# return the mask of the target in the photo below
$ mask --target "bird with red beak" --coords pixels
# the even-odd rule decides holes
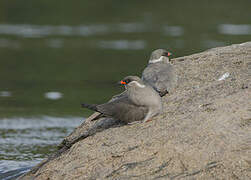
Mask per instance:
[[[142,80],[147,84],[151,86],[158,92],[161,97],[172,91],[176,86],[177,84],[177,75],[175,70],[169,59],[172,54],[166,50],[164,49],[158,49],[154,51],[153,51],[148,62],[147,66],[144,70],[142,74]]]
[[[162,105],[161,98],[157,92],[150,86],[144,83],[139,77],[135,76],[127,76],[122,80],[118,83],[126,87],[126,91],[121,96],[110,101],[106,103],[98,105],[90,104],[85,104],[87,103],[82,104],[82,107],[90,109],[101,113],[106,116],[115,118],[126,123],[130,123],[136,121],[141,121],[145,122],[149,121],[153,117],[161,113],[162,111]]]

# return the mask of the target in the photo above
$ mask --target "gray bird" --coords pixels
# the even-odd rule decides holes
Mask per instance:
[[[119,83],[125,85],[126,89],[123,93],[123,95],[108,102],[103,104],[98,105],[94,104],[82,104],[82,107],[90,109],[103,114],[103,115],[117,119],[122,121],[126,123],[131,123],[131,122],[143,120],[143,122],[151,121],[151,118],[161,113],[162,111],[162,105],[161,98],[155,90],[151,87],[143,82],[139,77],[135,76],[127,76]]]
[[[173,66],[170,62],[168,57],[172,54],[166,50],[162,49],[158,49],[154,51],[153,51],[149,60],[148,65],[144,70],[142,74],[142,80],[146,83],[153,87],[160,95],[161,97],[165,95],[174,89],[177,83],[177,76],[175,70]]]

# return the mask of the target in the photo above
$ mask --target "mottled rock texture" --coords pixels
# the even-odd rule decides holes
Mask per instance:
[[[164,107],[164,113],[147,123],[139,123],[131,125],[122,125],[115,120],[101,118],[95,121],[88,121],[77,128],[72,134],[65,138],[59,147],[59,151],[21,178],[24,179],[130,179],[251,179],[251,42],[241,44],[216,48],[200,53],[184,57],[172,59],[179,77],[178,87],[171,93],[163,97]],[[227,78],[219,81],[224,73]]]

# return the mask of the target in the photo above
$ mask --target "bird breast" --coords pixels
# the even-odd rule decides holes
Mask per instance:
[[[157,107],[161,106],[161,99],[159,95],[151,88],[147,86],[146,87],[139,89],[132,89],[128,91],[128,98],[136,105],[140,106],[153,107]]]

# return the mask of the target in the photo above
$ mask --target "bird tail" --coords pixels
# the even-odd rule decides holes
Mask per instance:
[[[97,109],[97,105],[95,104],[89,104],[83,103],[82,102],[81,107],[86,108],[87,108],[94,111],[99,111]]]

